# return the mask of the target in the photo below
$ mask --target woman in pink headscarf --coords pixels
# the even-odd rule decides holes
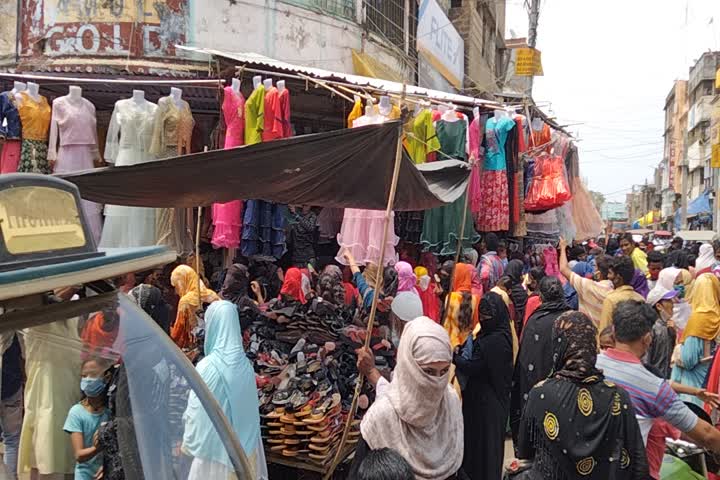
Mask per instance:
[[[398,293],[406,291],[413,292],[419,294],[416,288],[417,278],[412,267],[409,263],[402,261],[396,263],[394,267],[398,275]]]

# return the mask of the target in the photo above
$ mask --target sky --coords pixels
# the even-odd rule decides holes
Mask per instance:
[[[538,104],[576,137],[580,155],[580,174],[588,183],[590,189],[603,193],[607,200],[623,201],[633,185],[653,181],[653,170],[663,157],[664,102],[676,79],[688,79],[690,65],[706,50],[720,50],[720,0],[607,0],[600,2],[585,0],[542,0],[536,48],[541,49],[544,76],[535,78],[533,96]],[[523,37],[527,35],[527,13],[522,0],[507,0],[506,37]]]

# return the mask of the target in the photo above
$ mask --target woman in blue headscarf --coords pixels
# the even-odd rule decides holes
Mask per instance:
[[[576,290],[572,286],[570,282],[566,282],[563,288],[565,295],[565,301],[570,308],[577,311],[579,307],[579,301]],[[577,261],[572,267],[572,272],[583,278],[592,278],[593,273],[593,269],[588,262],[582,261]]]
[[[243,349],[242,336],[237,307],[229,301],[215,301],[206,312],[206,332],[204,344],[205,357],[196,365],[198,372],[219,403],[247,455],[250,465],[255,471],[251,480],[266,480],[268,475],[260,433],[260,420],[254,370]],[[234,477],[234,471],[225,448],[211,421],[196,395],[191,391],[184,416],[185,430],[183,441],[183,450],[194,458],[188,480],[228,479]]]

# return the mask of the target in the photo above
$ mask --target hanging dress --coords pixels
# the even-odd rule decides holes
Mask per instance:
[[[20,159],[21,149],[21,126],[19,112],[18,112],[16,95],[11,91],[0,93],[0,139],[4,140],[0,153],[0,174],[11,173],[17,172]]]
[[[139,102],[133,99],[124,99],[116,102],[108,129],[104,154],[106,161],[117,167],[129,166],[156,160],[150,151],[157,105],[145,100]],[[156,208],[131,207],[116,205],[105,205],[105,222],[100,246],[104,248],[123,248],[149,246],[155,245],[157,237],[156,232]]]
[[[173,98],[168,96],[159,99],[150,152],[159,159],[163,159],[191,153],[191,141],[192,133],[195,123],[188,103],[181,99],[178,105]],[[156,223],[157,233],[157,244],[166,245],[173,249],[180,255],[192,253],[194,244],[191,221],[188,219],[189,213],[188,209],[182,208],[163,208],[158,210]]]
[[[431,209],[425,212],[421,242],[424,251],[428,251],[440,256],[453,255],[456,251],[458,243],[465,204],[466,192],[454,202],[448,205]],[[462,120],[449,122],[441,119],[436,124],[436,131],[441,144],[442,160],[448,157],[467,162],[466,150],[467,132],[467,123]],[[472,213],[468,212],[465,216],[465,224],[462,241],[462,249],[470,248],[474,243],[479,242],[480,238],[473,225]]]
[[[286,88],[279,92],[279,116],[282,127],[282,138],[288,138],[293,136],[293,131],[291,122],[290,103],[290,91]]]
[[[93,169],[95,160],[99,157],[97,141],[97,126],[95,108],[91,102],[84,98],[73,99],[69,96],[58,97],[53,102],[47,159],[51,162],[55,162],[54,173],[61,174]],[[95,241],[96,246],[100,242],[103,224],[102,217],[102,205],[82,199],[82,207]],[[58,140],[60,147],[57,149]]]
[[[241,236],[243,204],[241,200],[234,200],[226,203],[215,203],[212,207],[212,216],[214,228],[212,239],[212,243],[215,248],[238,248]],[[224,98],[222,106],[223,116],[226,126],[224,149],[234,148],[244,144],[244,116],[245,100],[241,92],[235,92],[231,86],[226,86],[224,90]]]
[[[26,92],[21,92],[18,110],[21,122],[22,136],[20,162],[18,166],[18,172],[48,174],[52,173],[47,157],[48,149],[47,143],[51,117],[51,108],[46,98],[42,95],[36,100]]]
[[[340,232],[336,238],[340,247],[335,260],[342,265],[348,265],[343,255],[346,248],[350,251],[358,265],[378,264],[384,234],[385,210],[372,210],[345,208],[343,220]],[[397,262],[397,256],[395,248],[399,241],[395,233],[394,211],[391,215],[382,265],[392,265]],[[368,116],[363,116],[354,121],[353,128],[369,125],[384,123],[387,118],[378,114]]]
[[[469,206],[474,218],[476,219],[482,208],[481,170],[484,160],[484,149],[482,146],[484,135],[484,125],[488,116],[478,116],[473,119],[468,128],[469,152],[471,162],[473,163],[468,190],[470,197]]]
[[[509,207],[509,194],[505,146],[508,134],[515,126],[515,121],[503,116],[499,119],[492,117],[487,120],[485,127],[485,134],[486,150],[481,183],[482,193],[482,199],[481,208],[477,218],[478,230],[487,232],[494,231],[505,231],[509,229],[510,212]]]
[[[285,206],[259,200],[247,200],[243,215],[241,250],[242,255],[246,257],[258,256],[279,259],[286,253],[285,223]],[[276,115],[279,110],[279,100],[275,86],[268,90],[272,94],[267,102],[265,86],[261,83],[253,92],[245,103],[245,145],[251,145],[265,141],[280,138],[278,131],[282,132],[282,127]],[[265,120],[269,107],[273,120],[270,124],[266,124]],[[265,133],[266,125],[275,131]]]

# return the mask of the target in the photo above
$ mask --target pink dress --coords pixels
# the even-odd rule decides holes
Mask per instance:
[[[481,122],[479,117],[475,117],[469,126],[468,133],[470,156],[474,158],[473,167],[471,172],[469,189],[470,199],[470,208],[474,218],[475,218],[482,208],[482,191],[480,178],[481,174],[480,170],[484,159],[484,150],[481,146],[483,138],[484,129],[480,128]]]
[[[92,169],[95,168],[94,162],[99,156],[97,140],[96,114],[94,105],[88,100],[82,97],[76,100],[71,99],[68,95],[54,99],[52,106],[52,114],[50,128],[47,160],[55,162],[53,173],[60,174]],[[100,242],[103,224],[102,205],[82,199],[82,204],[85,215],[95,240],[96,246]]]
[[[214,203],[212,209],[212,215],[214,227],[212,243],[215,248],[238,248],[241,236],[243,205],[241,199],[224,203]],[[226,86],[224,90],[224,99],[222,107],[224,119],[227,126],[224,147],[226,149],[242,146],[244,142],[244,120],[243,116],[245,100],[241,93],[235,93],[231,86]]]

